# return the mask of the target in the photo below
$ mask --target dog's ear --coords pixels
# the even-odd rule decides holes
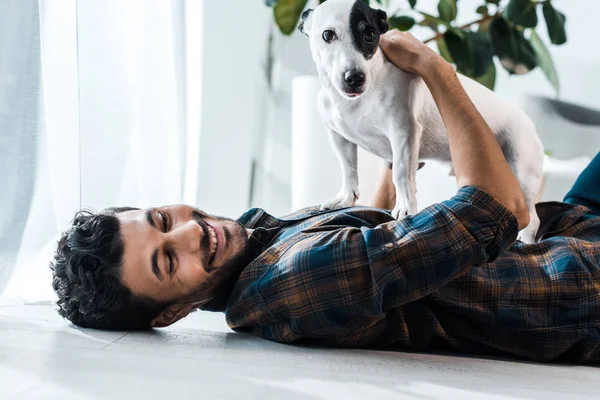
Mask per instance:
[[[312,9],[306,9],[301,15],[301,21],[298,27],[298,30],[307,36],[310,36],[306,33],[310,31],[311,19],[312,14],[314,10]]]
[[[389,29],[389,25],[387,21],[387,15],[385,11],[378,9],[375,13],[379,30],[380,30],[381,35],[382,34],[386,33]]]

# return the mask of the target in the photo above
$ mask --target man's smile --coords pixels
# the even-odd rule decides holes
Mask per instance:
[[[226,246],[225,235],[222,227],[217,225],[212,225],[206,221],[207,230],[209,235],[210,256],[209,258],[208,269],[211,270],[213,266],[214,261],[219,258],[222,254]]]

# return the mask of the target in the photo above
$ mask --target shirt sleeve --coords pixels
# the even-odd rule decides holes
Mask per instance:
[[[470,186],[463,188],[451,199],[427,208],[414,216],[398,221],[389,222],[372,229],[362,229],[372,280],[372,292],[383,309],[400,306],[428,295],[467,272],[469,268],[494,261],[499,255],[514,243],[518,234],[518,224],[514,215],[490,195],[476,187]]]

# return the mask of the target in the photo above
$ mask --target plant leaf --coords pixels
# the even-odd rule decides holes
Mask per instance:
[[[303,10],[308,0],[278,0],[273,9],[275,20],[281,32],[285,35],[291,35],[294,31],[297,25]]]
[[[493,62],[490,67],[486,73],[478,77],[469,76],[461,70],[457,69],[457,72],[463,75],[467,76],[472,79],[493,91],[495,86],[496,78],[496,68]]]
[[[549,36],[553,44],[560,45],[564,44],[567,40],[565,26],[566,19],[565,15],[560,12],[554,8],[550,2],[545,2],[543,5],[543,11],[544,17],[546,21]]]
[[[439,54],[448,62],[450,63],[454,63],[454,61],[451,55],[443,35],[436,40]]]
[[[438,25],[443,25],[449,27],[450,27],[450,24],[446,21],[438,17],[428,14],[424,12],[420,12],[425,18],[427,20],[437,24]]]
[[[464,39],[466,34],[469,31],[463,31],[458,28],[450,26],[447,30],[449,32],[451,32],[458,36],[459,38]]]
[[[388,23],[392,29],[397,29],[401,31],[408,31],[414,26],[415,22],[414,18],[407,16],[393,16],[388,19]]]
[[[451,22],[456,18],[457,14],[457,9],[456,0],[439,0],[438,7],[438,12],[441,19],[447,22]]]
[[[451,27],[449,23],[439,18],[421,11],[418,12],[425,18],[423,20],[419,22],[420,27],[421,26],[427,26],[437,32],[438,30],[438,26],[441,25],[445,26],[449,29]]]
[[[413,7],[413,10],[416,5],[417,1],[418,0],[409,0],[409,3],[412,9]]]
[[[456,34],[454,30],[450,30],[445,33],[445,40],[450,54],[456,65],[459,70],[464,72],[465,75],[473,77],[480,76],[487,72],[491,63],[493,63],[493,56],[492,47],[487,34],[480,32],[462,31],[463,38]]]
[[[560,91],[560,87],[559,78],[556,69],[551,56],[546,46],[534,29],[531,32],[530,42],[534,50],[537,57],[537,62],[540,67],[543,71],[547,77],[549,81],[555,90],[558,95]]]
[[[534,28],[538,22],[536,4],[537,3],[532,0],[510,0],[506,8],[505,14],[508,20],[519,26]]]
[[[537,58],[531,45],[525,38],[522,32],[514,27],[510,26],[504,18],[497,18],[491,23],[489,32],[492,40],[494,51],[505,69],[511,74],[515,74],[519,75],[527,73],[536,67],[537,63]]]
[[[487,19],[479,24],[478,31],[481,32],[488,32],[489,30],[489,28],[493,20],[494,19]]]
[[[484,86],[493,91],[495,87],[496,79],[496,68],[494,63],[492,62],[487,72],[484,74],[478,77],[474,77],[472,78]]]

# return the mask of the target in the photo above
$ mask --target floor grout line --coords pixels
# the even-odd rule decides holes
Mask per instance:
[[[109,346],[113,344],[121,339],[126,336],[129,335],[130,332],[126,332],[126,333],[107,344],[103,347],[99,349],[100,351],[103,350]]]

